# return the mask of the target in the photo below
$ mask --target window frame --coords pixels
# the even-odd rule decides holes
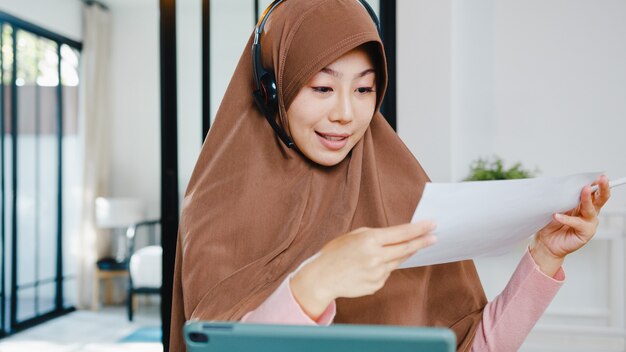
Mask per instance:
[[[64,280],[69,279],[63,272],[63,162],[63,83],[61,75],[61,68],[62,62],[61,49],[62,45],[66,45],[80,54],[83,46],[81,42],[74,40],[13,16],[0,10],[0,34],[2,33],[5,25],[12,26],[13,54],[11,92],[11,133],[12,153],[11,160],[5,160],[5,95],[3,55],[0,49],[0,91],[0,121],[1,125],[0,146],[1,150],[0,191],[0,249],[1,253],[0,270],[0,338],[23,330],[75,310],[74,306],[64,306],[63,291]],[[17,199],[18,188],[17,183],[17,121],[18,115],[17,94],[17,55],[16,40],[18,31],[23,31],[52,41],[56,44],[58,84],[56,88],[56,97],[57,103],[55,120],[56,134],[58,143],[57,152],[57,192],[56,261],[55,276],[52,281],[56,284],[54,309],[45,313],[35,312],[35,316],[19,321],[17,317],[17,301],[18,297],[17,272],[18,268],[17,259]],[[10,255],[11,264],[10,307],[7,307],[6,266],[6,254]],[[10,233],[6,228],[5,219],[8,201],[10,203],[12,219]],[[7,162],[12,164],[11,184],[7,185],[5,178],[5,166]],[[7,254],[6,241],[6,235],[12,236],[12,244]],[[51,280],[48,278],[41,280],[37,277],[35,283],[20,286],[37,285]],[[6,186],[12,187],[12,199],[6,199]],[[3,36],[0,35],[0,48],[3,44]]]

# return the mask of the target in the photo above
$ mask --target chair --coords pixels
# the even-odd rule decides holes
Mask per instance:
[[[135,299],[135,295],[142,294],[155,294],[160,295],[162,283],[162,247],[159,245],[151,245],[135,250],[135,242],[137,230],[143,227],[149,227],[152,239],[152,243],[156,242],[154,239],[154,229],[156,225],[160,224],[160,220],[150,220],[137,223],[129,226],[126,232],[128,253],[128,260],[129,278],[127,305],[128,317],[129,321],[133,321],[133,316],[136,306]]]

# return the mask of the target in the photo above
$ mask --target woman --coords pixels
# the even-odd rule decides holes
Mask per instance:
[[[374,21],[357,0],[290,0],[280,4],[268,19],[262,34],[261,65],[275,73],[278,97],[276,134],[267,122],[250,94],[256,87],[250,51],[244,50],[202,151],[185,195],[177,249],[170,351],[184,351],[181,327],[189,319],[308,324],[355,323],[449,327],[456,333],[458,351],[494,349],[500,351],[516,350],[556,292],[564,276],[560,267],[564,257],[584,245],[593,235],[597,226],[597,213],[609,197],[607,178],[599,179],[600,191],[592,196],[589,186],[582,190],[580,206],[540,230],[508,287],[496,300],[488,304],[472,261],[398,270],[393,270],[407,257],[434,242],[432,221],[408,224],[429,177],[378,111],[387,84],[384,52]],[[517,306],[522,317],[502,314]],[[246,48],[253,45],[252,36]]]

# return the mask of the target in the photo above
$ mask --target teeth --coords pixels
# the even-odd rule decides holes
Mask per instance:
[[[328,136],[324,136],[325,139],[332,141],[339,141],[345,139],[345,137],[340,137]]]

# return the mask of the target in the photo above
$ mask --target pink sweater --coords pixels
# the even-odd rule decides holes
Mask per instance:
[[[565,274],[562,268],[552,278],[542,273],[527,249],[504,291],[485,306],[481,323],[478,326],[472,347],[472,351],[517,351],[530,331],[554,297],[563,283]],[[330,325],[335,317],[336,307],[334,301],[316,321],[312,320],[301,308],[293,296],[289,286],[289,276],[276,290],[273,294],[256,309],[246,314],[241,321],[251,323],[289,324],[310,325]]]

